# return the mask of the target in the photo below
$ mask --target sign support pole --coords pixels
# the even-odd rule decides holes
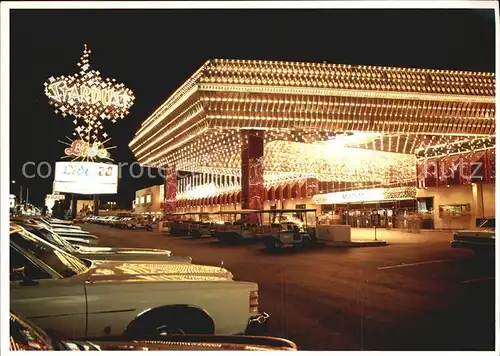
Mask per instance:
[[[98,216],[99,214],[99,195],[95,194],[97,195],[94,195],[94,202],[93,211],[93,215]]]
[[[76,218],[77,212],[77,202],[75,194],[72,194],[72,199],[71,214],[71,218],[74,219]]]

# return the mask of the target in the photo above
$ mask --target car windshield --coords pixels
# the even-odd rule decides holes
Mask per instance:
[[[72,254],[76,253],[77,251],[72,245],[55,233],[46,228],[41,228],[29,227],[23,226],[28,232],[33,234],[55,245]]]
[[[30,324],[19,319],[15,315],[11,314],[10,317],[10,350],[14,351],[42,350],[53,351],[54,349],[51,338],[42,330]]]
[[[10,241],[31,254],[36,258],[43,262],[63,277],[69,277],[86,271],[88,267],[83,261],[60,249],[34,235],[22,230],[19,230],[10,234]]]

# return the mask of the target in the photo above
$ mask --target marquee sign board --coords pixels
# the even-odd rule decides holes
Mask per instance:
[[[379,188],[330,193],[314,195],[312,199],[315,204],[333,204],[356,203],[368,202],[385,201],[391,201],[409,199],[415,199],[416,195],[416,187],[396,187],[394,188]]]
[[[118,166],[106,163],[84,162],[56,162],[54,186],[54,190],[58,192],[81,194],[117,194],[118,170]]]
[[[65,195],[61,194],[48,194],[47,196],[46,194],[46,199],[51,200],[55,200],[53,201],[60,200],[65,200]]]

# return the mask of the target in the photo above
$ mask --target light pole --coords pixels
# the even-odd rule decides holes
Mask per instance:
[[[22,185],[20,185],[19,200],[19,204],[23,204],[23,189]],[[11,180],[11,184],[14,185],[18,182],[15,181],[17,180]],[[11,193],[15,187],[16,186],[13,186],[11,190]]]

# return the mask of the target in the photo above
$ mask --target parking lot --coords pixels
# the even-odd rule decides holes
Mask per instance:
[[[99,236],[99,245],[121,247],[150,247],[170,249],[174,255],[191,255],[194,263],[218,265],[223,261],[225,267],[233,273],[236,279],[259,282],[261,310],[268,312],[272,317],[266,334],[288,338],[304,350],[493,350],[495,343],[495,284],[493,263],[481,263],[475,260],[471,252],[451,249],[448,243],[452,235],[448,232],[421,232],[417,234],[383,230],[378,232],[378,237],[387,240],[388,246],[355,248],[316,247],[308,249],[287,249],[279,253],[266,252],[261,243],[232,246],[221,246],[215,238],[195,239],[187,237],[176,238],[156,232],[116,229],[105,226],[86,224],[83,228]],[[354,230],[353,236],[370,236],[371,230]]]

